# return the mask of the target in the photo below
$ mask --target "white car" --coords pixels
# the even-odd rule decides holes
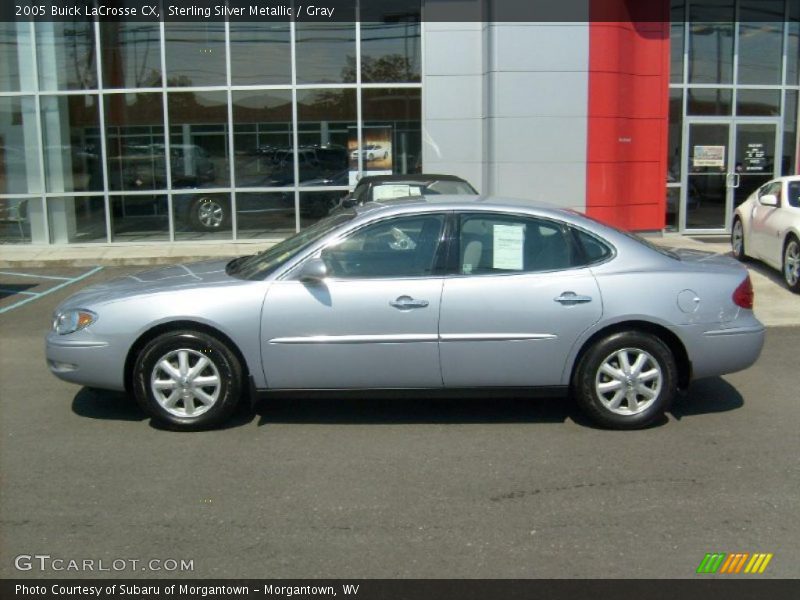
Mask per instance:
[[[791,291],[800,294],[800,176],[788,176],[769,181],[754,192],[735,210],[732,227],[731,242],[734,256],[742,261],[750,257],[759,259],[771,266],[782,271],[785,282]]]
[[[379,144],[367,144],[363,150],[364,159],[368,161],[372,161],[380,159],[386,159],[389,155],[388,150]],[[351,159],[357,159],[358,157],[359,150],[358,149],[351,151]]]

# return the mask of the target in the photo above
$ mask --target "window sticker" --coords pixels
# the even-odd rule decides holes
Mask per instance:
[[[376,201],[395,198],[408,197],[411,193],[410,186],[406,184],[389,184],[385,185],[378,185],[373,190],[373,197]]]
[[[493,227],[493,268],[497,269],[514,270],[523,270],[523,253],[525,225],[521,224],[507,225],[509,224],[495,224]]]

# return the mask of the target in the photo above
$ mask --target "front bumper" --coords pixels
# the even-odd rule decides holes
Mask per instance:
[[[116,353],[112,352],[108,342],[96,340],[77,340],[51,332],[47,335],[45,352],[48,367],[53,375],[65,381],[85,386],[124,391],[124,364],[121,365]]]

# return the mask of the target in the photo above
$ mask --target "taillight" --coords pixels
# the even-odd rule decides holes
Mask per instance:
[[[732,298],[733,302],[739,307],[752,310],[754,302],[754,293],[749,273],[746,278],[742,281],[733,293]]]

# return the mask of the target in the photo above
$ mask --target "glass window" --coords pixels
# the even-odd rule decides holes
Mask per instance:
[[[665,228],[669,231],[677,231],[678,227],[680,194],[682,188],[676,187],[668,187],[666,191],[666,211]]]
[[[36,42],[40,88],[45,91],[88,89],[97,88],[97,72],[94,27],[92,21],[53,22],[37,21],[36,26]]]
[[[364,83],[374,82],[378,83],[389,82],[420,82],[420,57],[421,53],[419,8],[395,16],[387,16],[383,22],[362,22],[361,27],[361,78]]]
[[[99,196],[89,197],[50,197],[46,198],[51,243],[103,243],[107,241],[104,197]]]
[[[207,194],[175,194],[172,199],[175,240],[194,240],[215,239],[226,240],[231,239],[231,203],[230,194],[224,193],[211,193]]]
[[[43,96],[41,100],[42,134],[43,132],[46,188],[48,192],[81,191],[102,191],[104,186],[101,159],[101,149],[98,104],[97,96],[92,95],[70,96]]]
[[[788,175],[798,173],[798,158],[797,154],[798,144],[798,131],[797,126],[798,104],[798,91],[794,90],[787,90],[785,93],[785,102],[783,124],[783,145],[781,169],[781,175]]]
[[[294,184],[294,164],[292,138],[292,115],[291,92],[287,90],[275,90],[271,91],[233,91],[234,153],[236,187],[280,187]]]
[[[746,116],[776,116],[780,114],[780,90],[763,90],[743,89],[739,88],[737,91],[737,98],[736,107],[737,115]]]
[[[788,1],[788,20],[786,24],[788,31],[786,54],[787,54],[786,84],[794,86],[800,85],[800,77],[798,65],[800,64],[800,3]]]
[[[32,63],[32,48],[29,24],[25,22],[14,23],[10,22],[0,22],[0,91],[24,91],[33,90],[35,87],[32,75],[34,71]]]
[[[160,55],[160,28],[158,23],[146,23],[100,20],[100,37],[102,54],[103,84],[105,88],[136,88],[161,87],[162,77]]]
[[[683,91],[680,89],[670,89],[669,94],[669,115],[668,138],[668,151],[667,164],[668,168],[667,179],[668,182],[675,182],[680,181],[681,173],[681,160],[683,116]]]
[[[796,207],[800,207],[800,181],[790,181],[787,186],[788,198],[788,202],[790,206]]]
[[[30,243],[34,241],[38,243],[44,242],[44,221],[41,216],[41,198],[0,198],[0,244],[7,243]]]
[[[231,80],[233,85],[278,85],[291,83],[291,57],[290,30],[288,25],[265,22],[248,23],[244,22],[231,22],[230,27]]]
[[[582,265],[588,265],[600,262],[611,256],[612,252],[610,248],[595,236],[575,228],[571,228],[577,238],[583,252],[583,260],[579,261]]]
[[[171,87],[206,86],[221,86],[227,84],[224,22],[174,22],[166,21],[165,26],[165,47],[167,78],[167,85]]]
[[[738,83],[743,84],[770,84],[777,85],[781,84],[784,7],[784,0],[740,0],[739,12],[738,63]]]
[[[350,137],[356,138],[357,127],[356,106],[356,91],[351,89],[344,90],[322,89],[320,90],[298,90],[297,98],[299,153],[298,151],[300,185],[311,186],[329,185],[344,186],[349,185],[348,152],[347,148]]]
[[[356,81],[355,23],[297,22],[295,28],[296,48],[295,46],[297,84],[326,83],[352,83]]]
[[[537,219],[502,215],[465,215],[461,217],[459,269],[462,274],[493,274],[521,272],[535,272],[569,268],[578,262],[573,255],[573,247],[561,226],[547,221]]]
[[[670,32],[670,81],[674,83],[681,83],[683,79],[684,41],[685,41],[685,12],[686,4],[684,0],[672,0],[670,12],[671,17]]]
[[[688,92],[687,109],[687,115],[730,115],[732,108],[732,89],[689,88]]]
[[[362,160],[363,170],[367,175],[418,173],[422,171],[421,148],[421,89],[416,89],[362,89],[363,145]],[[359,154],[356,139],[351,139],[349,145],[351,170],[357,171]]]
[[[389,219],[364,227],[343,240],[322,250],[321,256],[332,276],[342,278],[420,277],[433,274],[436,253],[444,222],[444,216],[439,213]]]
[[[39,147],[34,98],[30,97],[0,97],[0,194],[35,193],[41,191],[41,175],[39,171]]]
[[[230,182],[228,152],[227,123],[228,119],[227,104],[227,92],[168,92],[168,107],[170,130],[170,163],[172,184],[173,188],[200,187],[227,187]]]
[[[104,99],[109,187],[113,190],[141,190],[166,188],[166,164],[164,139],[162,94],[158,93],[140,93],[136,94],[107,94]]]
[[[301,229],[307,227],[330,214],[334,208],[338,205],[341,199],[347,194],[347,190],[341,190],[339,191],[301,191],[299,196]]]
[[[168,204],[167,195],[124,195],[110,197],[112,231],[112,241],[121,242],[156,241],[164,241],[169,240],[169,227]]]
[[[733,74],[734,0],[698,0],[690,3],[689,16],[689,38],[688,59],[689,83],[731,83]]]
[[[237,235],[240,239],[245,238],[260,238],[274,236],[284,237],[288,232],[293,234],[296,230],[295,203],[293,192],[252,192],[252,193],[236,193],[237,229]]]

